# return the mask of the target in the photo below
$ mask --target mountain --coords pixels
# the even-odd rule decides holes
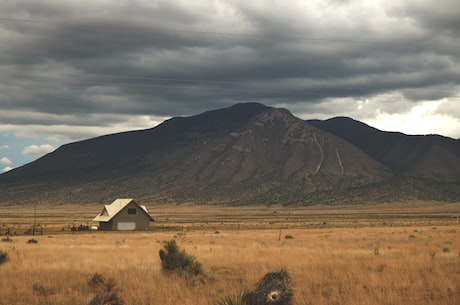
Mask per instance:
[[[398,132],[386,132],[382,131],[350,118],[344,117],[336,117],[324,121],[318,120],[307,120],[308,123],[318,128],[331,133],[351,143],[366,153],[373,158],[396,172],[415,177],[424,178],[442,181],[444,180],[453,182],[460,181],[460,141],[438,135],[419,135],[411,136]]]
[[[151,129],[126,132],[103,136],[65,145],[35,161],[0,175],[0,202],[18,204],[34,202],[61,203],[111,202],[114,198],[127,197],[151,203],[177,203],[276,204],[349,203],[409,199],[458,200],[460,193],[455,175],[446,172],[441,176],[425,175],[430,169],[420,175],[410,167],[408,172],[378,158],[378,148],[363,148],[342,136],[314,125],[320,125],[319,121],[307,122],[293,116],[288,110],[269,107],[256,103],[248,103],[211,111],[192,116],[172,118]],[[451,151],[440,145],[439,151],[451,158]],[[422,154],[427,157],[416,159],[414,164],[438,152],[434,148],[432,153]]]

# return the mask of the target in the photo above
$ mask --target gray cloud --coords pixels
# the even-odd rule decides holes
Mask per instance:
[[[439,33],[444,34],[447,36],[436,37],[432,37],[432,39],[438,39],[441,41],[449,35],[460,37],[460,13],[458,9],[458,1],[454,0],[446,0],[441,3],[431,0],[410,0],[406,1],[399,1],[395,2],[388,8],[388,12],[397,16],[402,17],[417,23],[419,25],[425,30],[434,33]],[[444,41],[449,42],[449,39]]]
[[[459,12],[451,7],[432,1],[409,0],[392,3],[373,1],[268,2],[264,1],[132,1],[108,4],[104,1],[76,2],[39,0],[34,1],[4,1],[0,3],[0,90],[1,124],[34,126],[35,130],[47,130],[46,125],[56,125],[72,138],[78,137],[64,126],[81,127],[81,136],[89,134],[87,129],[92,127],[98,132],[133,127],[140,128],[166,117],[192,114],[241,102],[258,101],[272,106],[282,105],[295,113],[303,114],[364,116],[359,101],[372,100],[366,107],[369,119],[379,111],[391,113],[407,112],[410,107],[424,101],[449,99],[440,111],[459,101],[460,59]]]

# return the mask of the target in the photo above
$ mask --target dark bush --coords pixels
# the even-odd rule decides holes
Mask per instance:
[[[0,265],[7,262],[9,259],[8,253],[0,250]]]
[[[176,272],[181,275],[188,276],[196,276],[203,275],[202,265],[198,262],[194,256],[187,254],[185,250],[180,249],[175,240],[171,240],[163,243],[163,249],[160,249],[159,254],[162,265],[163,270],[167,272]]]
[[[254,305],[292,305],[293,292],[292,283],[289,273],[284,270],[280,270],[282,271],[268,273],[259,281],[255,289],[245,294],[245,300],[247,304]]]

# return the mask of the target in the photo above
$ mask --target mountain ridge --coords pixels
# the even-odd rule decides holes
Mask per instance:
[[[246,103],[209,111],[193,116],[172,118],[152,128],[107,135],[63,145],[54,152],[21,167],[0,175],[0,202],[21,204],[36,201],[55,203],[109,202],[118,197],[132,197],[151,203],[260,204],[281,204],[298,205],[320,203],[354,203],[416,199],[450,201],[459,199],[458,174],[455,167],[443,166],[442,176],[439,170],[432,175],[423,175],[418,172],[430,173],[434,170],[427,165],[399,170],[380,156],[375,148],[362,147],[366,141],[358,141],[353,137],[347,137],[322,121],[308,122],[295,117],[287,109],[268,107],[258,103]],[[424,162],[442,152],[442,156],[456,162],[459,156],[442,146],[421,146],[424,149],[433,149],[414,162]],[[370,135],[363,138],[375,137],[375,131],[365,131]],[[364,128],[352,125],[351,129]],[[393,149],[394,154],[402,151]]]
[[[446,179],[450,181],[457,181],[460,176],[460,162],[457,162],[460,155],[460,141],[439,135],[409,135],[399,132],[386,132],[379,130],[364,123],[345,117],[335,117],[324,121],[318,120],[307,120],[308,123],[316,127],[329,132],[346,140],[365,152],[373,158],[397,172],[403,172],[413,176],[429,178],[437,178]],[[429,164],[430,170],[426,170],[426,164]]]

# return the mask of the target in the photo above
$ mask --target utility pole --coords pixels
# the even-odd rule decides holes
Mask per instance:
[[[33,236],[35,235],[36,221],[36,203],[34,206],[34,221],[32,230]]]

